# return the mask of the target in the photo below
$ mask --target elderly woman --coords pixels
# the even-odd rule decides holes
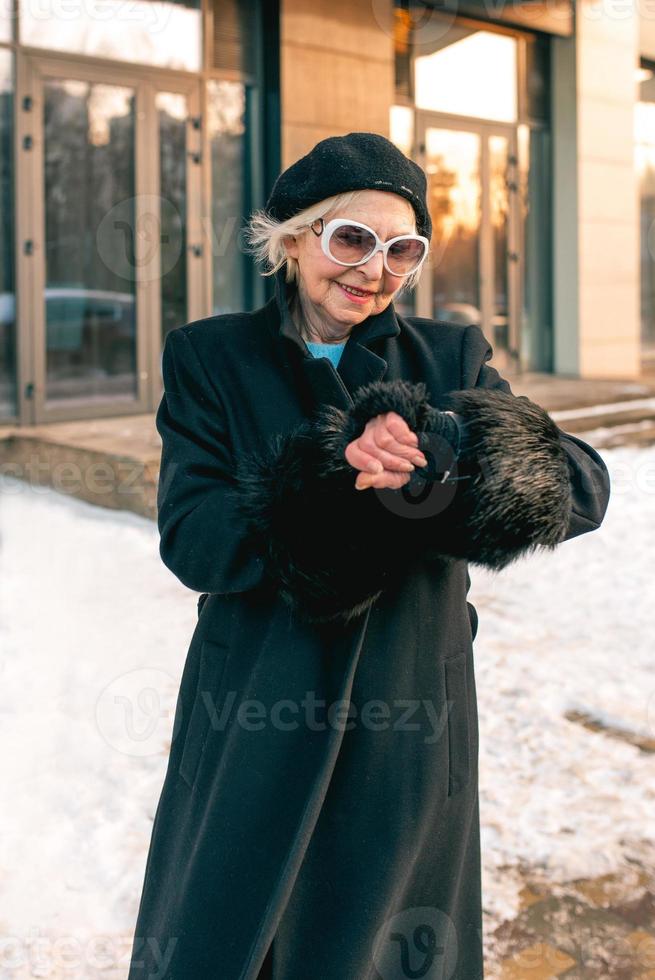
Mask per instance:
[[[395,980],[412,977],[476,980],[483,977],[478,780],[478,730],[473,651],[478,616],[467,599],[469,562],[494,569],[599,527],[609,500],[608,470],[592,447],[560,431],[541,407],[513,393],[489,362],[493,351],[479,328],[397,315],[392,299],[417,278],[427,253],[431,230],[424,173],[381,135],[353,133],[324,140],[279,177],[264,211],[250,220],[251,243],[276,278],[276,296],[253,313],[210,317],[170,332],[163,354],[164,395],[155,420],[163,442],[158,501],[161,558],[182,583],[203,595],[180,686],[167,773],[156,811],[128,978],[188,980]]]

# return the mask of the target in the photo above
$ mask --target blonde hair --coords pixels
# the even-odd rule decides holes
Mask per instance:
[[[308,233],[310,226],[321,218],[326,219],[338,210],[347,208],[357,200],[361,194],[366,192],[356,190],[342,193],[325,199],[303,210],[283,221],[274,219],[262,209],[253,213],[245,228],[244,234],[248,249],[263,268],[262,274],[266,276],[273,275],[286,264],[286,282],[297,282],[299,277],[298,261],[287,254],[283,239],[287,236],[297,236]],[[423,265],[419,269],[405,278],[399,292],[413,288],[418,281]]]

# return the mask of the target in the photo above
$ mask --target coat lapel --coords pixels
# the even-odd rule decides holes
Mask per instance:
[[[383,378],[387,369],[387,361],[368,347],[381,338],[397,336],[401,330],[392,304],[381,314],[369,317],[352,328],[337,368],[326,358],[314,358],[297,330],[290,313],[289,300],[292,288],[286,283],[284,268],[276,274],[276,286],[275,297],[280,315],[279,334],[283,341],[294,346],[294,358],[299,357],[301,370],[315,407],[326,403],[345,410],[353,404],[352,393],[361,386]]]

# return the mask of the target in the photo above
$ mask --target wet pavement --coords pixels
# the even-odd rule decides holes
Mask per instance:
[[[545,871],[535,868],[520,868],[524,884],[520,894],[520,913],[512,920],[501,924],[485,941],[487,949],[485,973],[486,980],[550,980],[555,977],[570,980],[655,980],[655,848],[649,841],[634,844],[631,858],[615,872],[591,879],[578,879],[563,883],[550,882]]]

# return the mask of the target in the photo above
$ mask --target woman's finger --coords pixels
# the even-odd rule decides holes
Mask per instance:
[[[410,472],[414,467],[412,460],[407,454],[408,447],[403,447],[400,443],[400,451],[397,452],[392,449],[387,450],[379,445],[375,440],[371,434],[368,437],[362,436],[358,441],[360,448],[370,457],[378,460],[386,470]],[[416,453],[416,450],[410,450],[413,457]]]
[[[395,413],[387,413],[369,420],[363,433],[346,447],[345,454],[347,461],[355,468],[371,473],[380,472],[384,469],[393,471],[410,472],[415,465],[426,465],[427,462],[423,453],[417,449],[418,437],[411,430],[403,418]]]
[[[389,431],[380,427],[363,433],[359,440],[360,446],[363,450],[381,460],[386,467],[394,468],[391,464],[392,459],[408,460],[412,462],[423,459],[420,449],[415,446],[397,441]]]
[[[345,450],[345,455],[346,459],[351,466],[359,470],[374,473],[381,473],[384,468],[382,464],[375,455],[372,455],[363,450],[359,444],[359,440],[357,439],[349,443]]]
[[[409,428],[403,419],[397,416],[394,418],[379,416],[368,424],[359,439],[359,445],[365,452],[376,457],[383,463],[385,467],[390,469],[401,468],[392,462],[393,456],[419,464],[424,462],[424,456],[418,448],[418,438]]]
[[[417,434],[413,432],[406,421],[401,416],[394,412],[388,412],[383,417],[387,427],[398,442],[405,443],[417,447],[418,445],[418,438]]]
[[[386,470],[383,473],[377,474],[362,472],[358,475],[354,485],[358,491],[372,487],[376,489],[399,489],[410,480],[410,474],[406,473],[390,472]]]
[[[350,465],[358,469],[372,473],[379,473],[383,470],[403,472],[411,472],[416,465],[427,465],[423,454],[413,450],[411,459],[384,450],[378,447],[375,442],[365,441],[361,437],[349,444],[345,451],[345,456]]]

